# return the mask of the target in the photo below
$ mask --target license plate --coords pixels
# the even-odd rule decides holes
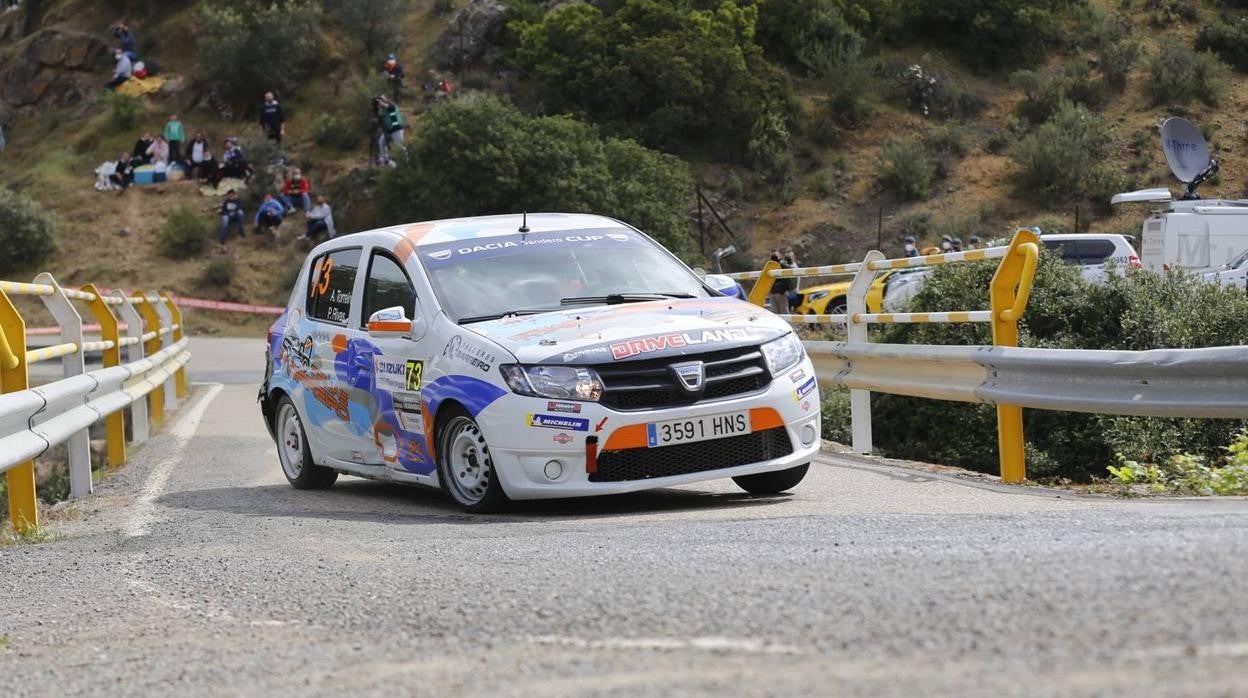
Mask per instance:
[[[648,446],[652,448],[721,438],[750,433],[751,427],[748,411],[658,422],[647,423]]]

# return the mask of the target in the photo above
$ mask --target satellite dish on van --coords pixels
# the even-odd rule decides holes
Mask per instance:
[[[1175,117],[1166,120],[1161,129],[1161,136],[1164,154],[1170,170],[1184,184],[1190,183],[1210,165],[1209,147],[1198,127],[1190,121]]]
[[[1161,129],[1161,138],[1165,157],[1170,170],[1178,180],[1187,186],[1184,198],[1198,198],[1194,192],[1196,187],[1215,172],[1218,167],[1217,162],[1211,158],[1208,144],[1197,126],[1184,118],[1171,117],[1164,122]]]

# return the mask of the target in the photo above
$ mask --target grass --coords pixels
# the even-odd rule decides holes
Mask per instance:
[[[12,545],[30,545],[46,543],[55,540],[55,536],[48,531],[45,527],[37,525],[27,525],[16,529],[9,526],[7,520],[0,523],[0,547]]]

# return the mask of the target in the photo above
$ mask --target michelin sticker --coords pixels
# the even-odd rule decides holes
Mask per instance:
[[[563,430],[580,431],[589,431],[589,419],[542,414],[535,414],[531,413],[526,416],[526,425],[530,427],[539,427]]]

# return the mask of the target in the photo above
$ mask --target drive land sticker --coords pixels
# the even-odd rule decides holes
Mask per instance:
[[[548,401],[547,410],[550,412],[573,413],[573,414],[580,413],[582,404],[574,402]]]
[[[526,425],[530,427],[538,427],[576,431],[589,431],[589,419],[566,417],[563,416],[531,413],[526,416]]]

